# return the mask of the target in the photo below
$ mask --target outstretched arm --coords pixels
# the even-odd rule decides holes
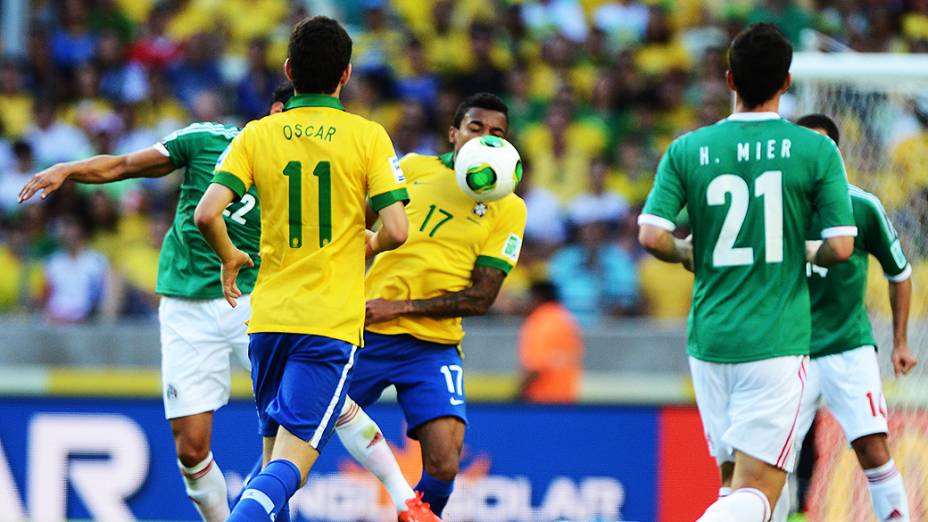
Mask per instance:
[[[90,184],[102,184],[131,178],[148,177],[161,177],[176,169],[170,158],[154,147],[145,149],[122,155],[99,155],[83,160],[57,164],[33,176],[20,191],[19,198],[20,203],[30,199],[37,191],[42,191],[40,198],[44,199],[60,188],[67,179]]]
[[[505,272],[496,268],[476,266],[471,275],[472,285],[463,290],[442,295],[434,298],[397,301],[378,299],[368,301],[366,309],[366,324],[373,324],[392,320],[401,316],[421,316],[439,318],[446,318],[483,315],[487,312],[495,300],[506,276]]]

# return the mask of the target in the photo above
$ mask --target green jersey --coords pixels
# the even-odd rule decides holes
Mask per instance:
[[[194,224],[194,214],[196,207],[212,179],[214,169],[221,155],[238,132],[237,128],[215,123],[195,123],[166,137],[154,147],[170,158],[176,168],[186,167],[173,222],[164,239],[159,259],[156,292],[162,295],[190,299],[213,299],[223,297],[220,276],[221,262]],[[228,207],[224,213],[229,235],[234,245],[248,254],[255,262],[255,268],[243,268],[236,282],[243,293],[250,293],[254,287],[259,265],[260,213],[256,192],[252,189],[239,200]]]
[[[654,185],[638,222],[673,230],[676,215],[686,205],[692,229],[695,278],[692,306],[689,319],[688,352],[694,358],[717,363],[739,363],[785,356],[808,354],[811,324],[808,286],[805,280],[805,238],[815,211],[822,217],[822,237],[856,236],[843,161],[834,143],[828,138],[780,118],[776,113],[736,113],[727,119],[679,137],[670,146],[659,164]]]
[[[887,279],[896,282],[904,281],[910,277],[912,270],[903,252],[899,239],[878,198],[852,185],[850,193],[854,217],[858,230],[853,253],[848,261],[829,268],[807,265],[807,272],[811,303],[812,320],[811,355],[815,357],[831,355],[864,346],[876,344],[865,305],[865,296],[870,253],[877,258]],[[817,238],[822,227],[817,214],[813,219],[810,236]]]

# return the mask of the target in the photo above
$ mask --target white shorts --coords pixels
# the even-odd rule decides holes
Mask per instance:
[[[888,432],[886,400],[883,394],[877,352],[873,346],[866,346],[840,353],[812,359],[810,367],[798,425],[797,445],[801,445],[813,422],[821,398],[825,403],[841,426],[849,443],[866,435]]]
[[[706,362],[690,357],[690,367],[698,406],[710,452],[716,458],[718,463],[733,462],[735,450],[791,472],[795,461],[794,440],[806,373],[807,356],[788,356],[746,363],[728,364]]]
[[[159,308],[160,334],[161,338],[163,398],[166,418],[172,419],[216,410],[228,402],[231,384],[231,357],[236,357],[245,370],[250,370],[248,355],[248,339],[246,322],[250,317],[250,295],[243,295],[238,300],[238,307],[232,308],[224,298],[208,300],[191,300],[162,296]]]

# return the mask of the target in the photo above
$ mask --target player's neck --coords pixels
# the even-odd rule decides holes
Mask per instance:
[[[746,107],[742,100],[738,97],[735,104],[735,113],[743,113],[748,112],[761,113],[768,112],[779,113],[780,96],[778,95],[769,100],[751,108]]]

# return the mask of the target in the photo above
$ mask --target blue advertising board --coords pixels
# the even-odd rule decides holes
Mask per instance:
[[[655,521],[658,471],[658,408],[617,406],[533,406],[517,404],[471,404],[461,471],[444,519],[452,521],[509,521],[602,520]],[[26,515],[39,520],[87,519],[106,520],[197,520],[196,513],[187,500],[178,471],[169,427],[158,399],[33,398],[0,397],[0,520],[21,519]],[[293,519],[317,521],[338,520],[386,521],[396,519],[390,503],[375,479],[352,460],[334,436],[321,456],[307,484],[291,501]],[[216,413],[213,451],[233,494],[241,488],[241,478],[254,463],[260,451],[253,404],[237,400]],[[421,468],[418,444],[404,436],[405,428],[399,407],[380,403],[367,411],[381,426],[411,484],[416,484]]]

